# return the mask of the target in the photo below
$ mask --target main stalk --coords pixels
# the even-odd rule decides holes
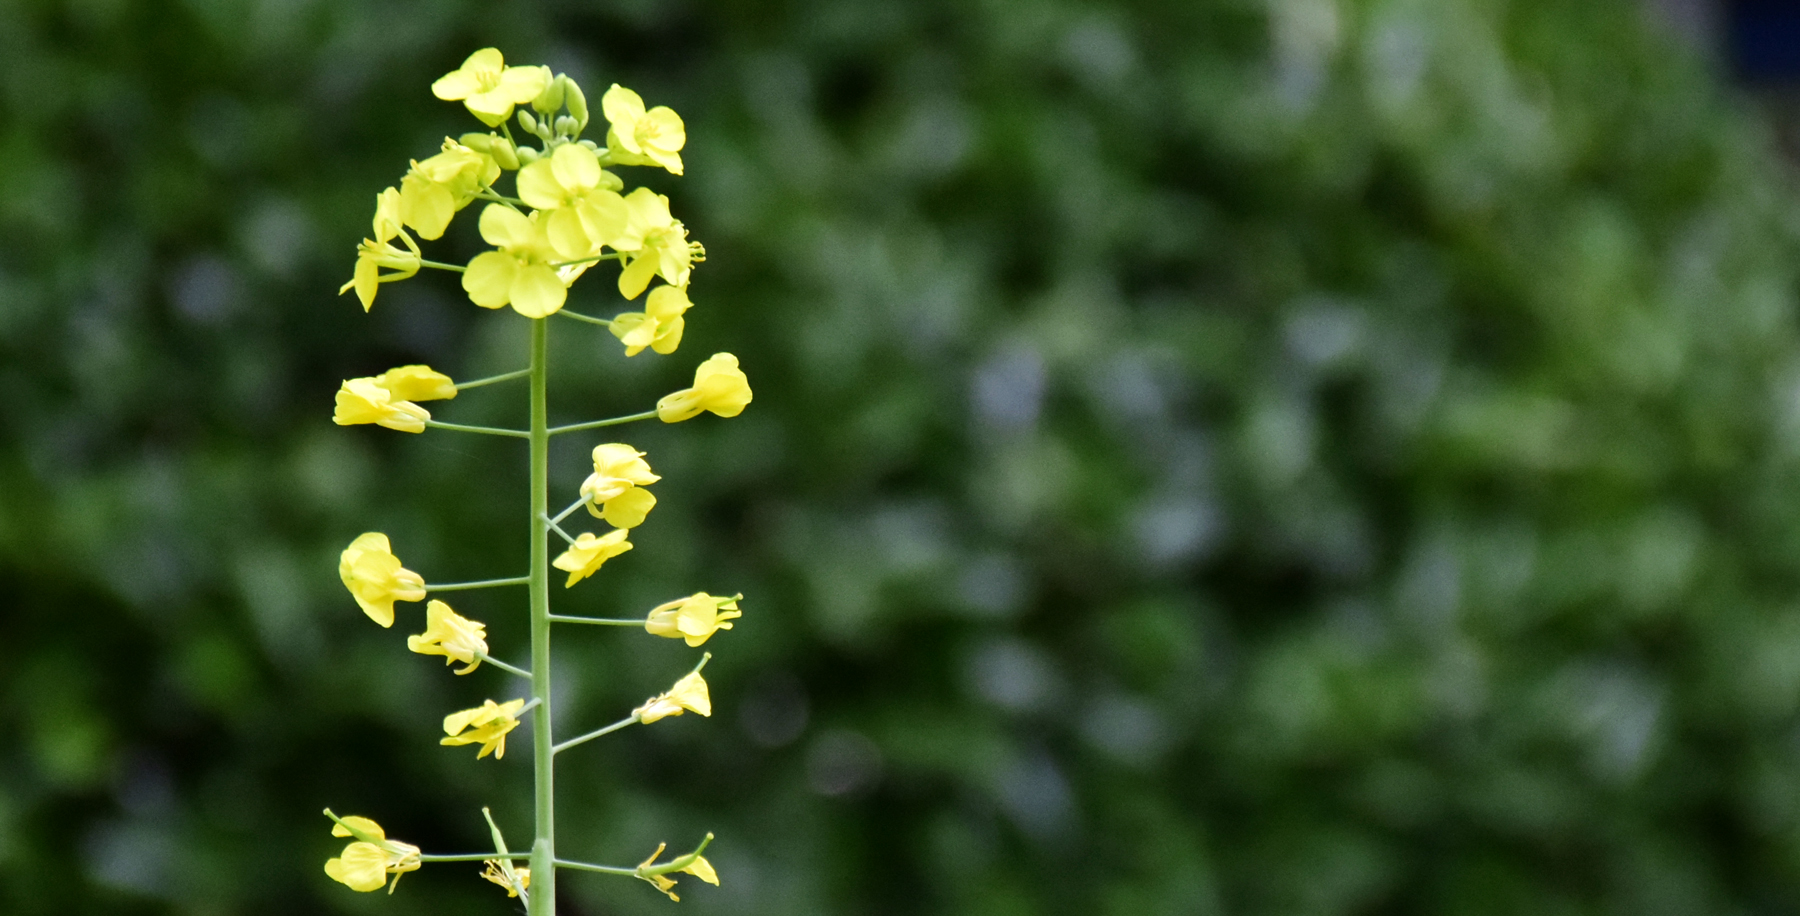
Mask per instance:
[[[531,696],[538,702],[533,711],[533,728],[535,791],[535,836],[530,859],[531,877],[528,916],[555,916],[553,737],[551,729],[551,698],[548,529],[548,464],[549,436],[547,418],[547,319],[531,321],[530,404],[530,473],[532,533],[529,591],[531,628]]]

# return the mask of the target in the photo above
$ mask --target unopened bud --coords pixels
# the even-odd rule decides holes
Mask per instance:
[[[575,118],[565,115],[556,118],[555,125],[555,132],[560,136],[572,136],[578,129],[578,124]]]
[[[521,108],[518,112],[518,120],[522,127],[529,133],[536,134],[538,130],[538,120],[528,111]]]
[[[571,116],[577,120],[577,133],[588,125],[589,113],[584,93],[575,81],[564,76],[565,86],[565,93],[564,102]]]
[[[504,137],[493,137],[490,153],[494,159],[504,170],[517,170],[521,165],[512,142]]]
[[[516,148],[517,159],[521,166],[530,164],[536,161],[540,158],[538,150],[532,147],[527,146]]]
[[[531,107],[543,114],[550,115],[554,113],[564,105],[564,87],[567,77],[559,74],[556,78],[549,80],[543,92],[531,103]]]

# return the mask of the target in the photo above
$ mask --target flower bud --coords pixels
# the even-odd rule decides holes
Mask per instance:
[[[588,108],[584,93],[575,81],[564,76],[562,80],[565,84],[565,93],[564,102],[571,116],[576,118],[578,129],[585,129],[589,120]]]
[[[522,109],[518,111],[518,119],[523,128],[530,133],[536,134],[538,130],[538,120],[528,111]]]
[[[538,160],[540,157],[539,151],[532,147],[516,147],[516,157],[521,166],[528,165]]]
[[[552,115],[564,105],[564,86],[568,81],[567,75],[560,75],[549,81],[545,88],[531,104],[532,108],[546,115]]]
[[[578,126],[576,119],[567,115],[563,115],[556,118],[554,125],[556,134],[560,136],[572,136],[576,133]]]

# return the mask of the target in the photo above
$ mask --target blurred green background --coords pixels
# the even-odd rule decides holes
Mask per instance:
[[[479,46],[571,73],[593,97],[616,80],[686,117],[688,177],[649,176],[708,249],[681,352],[628,359],[603,330],[554,323],[553,422],[641,410],[718,349],[738,353],[757,393],[742,418],[624,430],[666,478],[635,550],[559,600],[565,612],[622,616],[694,590],[747,593],[745,619],[709,644],[716,713],[629,731],[561,758],[561,851],[625,865],[714,829],[721,889],[684,880],[680,910],[639,881],[567,877],[568,914],[1770,914],[1800,911],[1800,342],[1794,315],[1799,194],[1767,121],[1707,63],[1622,3],[1533,0],[634,0],[492,4],[451,0],[15,0],[0,5],[0,913],[473,915],[517,910],[468,866],[431,866],[386,895],[357,895],[326,879],[327,804],[438,851],[481,849],[487,803],[518,843],[529,834],[528,753],[497,763],[434,744],[442,714],[515,689],[498,671],[461,678],[404,648],[418,605],[390,632],[369,624],[335,578],[336,553],[363,530],[387,531],[406,564],[435,582],[516,574],[525,563],[523,456],[508,441],[330,424],[338,380],[420,360],[465,379],[524,365],[524,320],[472,307],[445,273],[385,287],[371,315],[339,295],[378,190],[473,120],[427,87]],[[610,721],[687,669],[692,651],[628,631],[575,631],[559,637],[559,720],[569,730]],[[523,595],[487,590],[452,603],[487,624],[498,656],[524,658]],[[525,392],[495,385],[442,406],[440,419],[515,426]],[[596,437],[570,436],[554,459],[554,492],[572,499]],[[572,307],[603,316],[625,309],[599,277],[575,286]],[[480,247],[467,218],[429,253],[464,261]]]

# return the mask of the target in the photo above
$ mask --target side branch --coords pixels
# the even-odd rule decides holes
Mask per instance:
[[[458,391],[516,379],[526,377],[530,374],[530,368],[456,384],[454,388]]]
[[[484,652],[480,652],[476,655],[480,660],[499,669],[523,678],[530,680],[531,676],[530,672],[501,661]]]
[[[640,627],[646,625],[646,619],[594,618],[590,617],[559,615],[553,614],[548,617],[552,622],[589,624],[600,625]]]
[[[518,438],[529,438],[530,434],[525,431],[457,424],[426,419],[423,422],[425,426],[463,432]]]
[[[560,743],[553,746],[552,753],[556,754],[573,747],[626,727],[639,721],[636,714],[596,730]]]
[[[558,858],[553,862],[557,867],[611,874],[630,876],[636,876],[637,872],[635,868],[608,866],[562,859]]]
[[[596,421],[553,427],[548,430],[549,434],[553,435],[621,424],[655,418],[658,414],[657,410],[652,409],[641,413],[620,417]]]
[[[529,584],[530,578],[526,576],[443,584],[429,584],[424,587],[427,592],[466,590],[502,586],[525,585]]]
[[[514,853],[504,853],[489,852],[473,854],[422,854],[418,857],[424,862],[450,862],[481,861],[497,859],[507,859],[511,860],[528,859],[530,854],[526,852]]]
[[[573,312],[565,308],[555,313],[556,314],[588,323],[602,326],[610,328],[613,323],[611,320],[597,318]]]
[[[548,527],[571,545],[576,544],[576,539],[568,534],[554,521],[545,515],[540,515],[540,519],[547,523]]]

